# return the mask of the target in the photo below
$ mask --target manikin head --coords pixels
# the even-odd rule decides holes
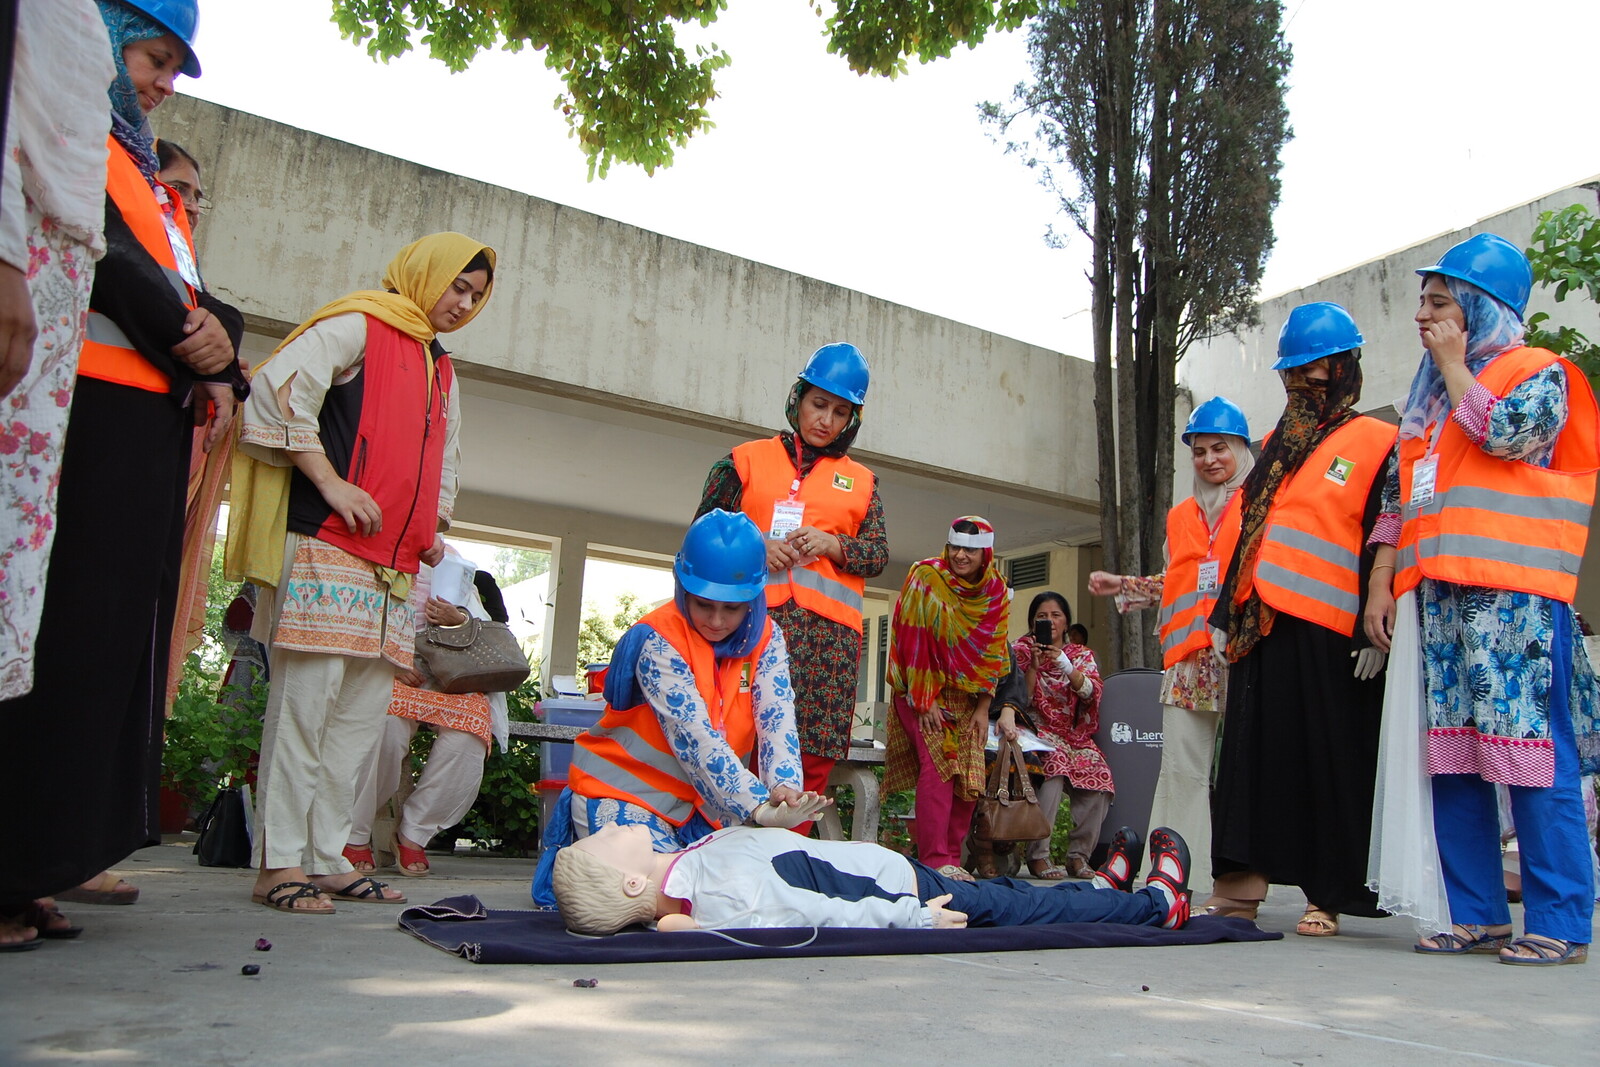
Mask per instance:
[[[641,825],[609,824],[593,834],[562,849],[556,858],[552,872],[553,888],[564,923],[574,933],[599,936],[613,934],[627,926],[652,922],[660,916],[658,886],[651,876],[657,858],[649,830]]]

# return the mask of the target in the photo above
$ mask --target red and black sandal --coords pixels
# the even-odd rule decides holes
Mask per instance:
[[[1151,869],[1145,885],[1157,887],[1168,900],[1168,911],[1161,925],[1166,929],[1181,928],[1190,918],[1190,895],[1188,888],[1191,857],[1185,841],[1174,831],[1165,826],[1151,830],[1149,841]]]
[[[1095,873],[1113,888],[1123,892],[1130,892],[1139,872],[1142,837],[1131,827],[1125,826],[1116,831],[1108,845],[1108,852],[1105,860]]]

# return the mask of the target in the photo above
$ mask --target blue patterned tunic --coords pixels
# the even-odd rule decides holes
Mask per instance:
[[[1581,753],[1594,753],[1599,734],[1596,681],[1570,604],[1539,595],[1451,583],[1423,577],[1417,591],[1429,725],[1428,773],[1476,773],[1486,780],[1524,786],[1550,786],[1555,766],[1549,721],[1553,654],[1568,658],[1572,664],[1569,706]],[[1525,380],[1499,400],[1478,384],[1467,391],[1453,416],[1487,454],[1548,468],[1557,438],[1568,417],[1566,375],[1557,363]],[[1386,471],[1380,511],[1390,517],[1401,511],[1397,453]],[[1565,647],[1553,650],[1557,612],[1567,614]]]

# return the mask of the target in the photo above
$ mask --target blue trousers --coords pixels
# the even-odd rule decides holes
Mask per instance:
[[[1551,686],[1550,728],[1556,754],[1553,782],[1549,787],[1509,787],[1522,869],[1525,932],[1587,945],[1591,939],[1595,892],[1569,699],[1572,666],[1559,655],[1554,659]],[[1512,922],[1503,881],[1498,812],[1493,784],[1471,774],[1436,775],[1432,781],[1435,829],[1452,920],[1456,924],[1503,925]],[[1557,610],[1552,649],[1570,648],[1570,615]]]
[[[1096,922],[1160,926],[1167,915],[1168,903],[1156,890],[1144,888],[1132,893],[1096,888],[1091,883],[1060,881],[1044,887],[1008,877],[967,883],[948,878],[927,866],[913,860],[919,895],[923,901],[948,893],[953,898],[947,907],[967,914],[970,927],[991,927],[1080,922]]]

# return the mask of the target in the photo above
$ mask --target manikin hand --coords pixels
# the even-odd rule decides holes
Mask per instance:
[[[945,907],[952,899],[952,894],[945,894],[928,900],[925,904],[930,914],[933,929],[961,929],[967,927],[968,915]]]
[[[1364,681],[1372,679],[1383,669],[1387,657],[1386,653],[1374,647],[1369,647],[1350,654],[1356,661],[1353,674],[1356,679]]]
[[[775,804],[770,801],[763,803],[752,813],[751,818],[757,825],[766,827],[793,828],[801,823],[811,821],[832,804],[832,800],[818,793],[808,792],[800,795],[799,799],[791,802],[786,801]]]

